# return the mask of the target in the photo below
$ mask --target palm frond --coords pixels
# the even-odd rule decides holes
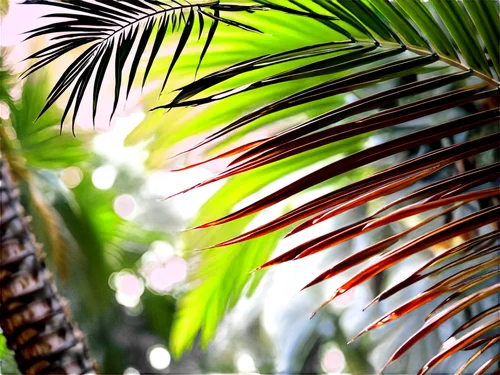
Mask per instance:
[[[218,0],[192,3],[185,1],[130,0],[109,3],[104,1],[26,0],[23,4],[37,4],[57,7],[60,11],[43,17],[62,20],[31,30],[27,39],[42,36],[51,36],[51,44],[27,57],[36,61],[23,75],[29,75],[67,53],[83,46],[87,47],[63,73],[49,95],[45,106],[41,111],[40,116],[62,96],[73,85],[61,122],[61,127],[69,110],[74,107],[73,125],[83,97],[93,77],[93,72],[97,70],[94,80],[93,95],[93,116],[95,120],[99,95],[107,68],[113,64],[115,83],[114,101],[111,116],[116,110],[120,94],[124,67],[129,56],[134,57],[128,74],[127,97],[133,84],[141,58],[147,55],[146,48],[150,39],[154,41],[142,83],[144,85],[152,65],[170,27],[171,32],[175,33],[182,27],[183,29],[161,89],[162,92],[171,73],[188,40],[192,36],[197,13],[199,32],[201,36],[205,24],[204,19],[212,20],[212,26],[199,61],[201,63],[219,23],[255,32],[260,32],[253,27],[221,16],[221,12],[251,12],[264,9],[260,6],[251,6],[220,4]],[[131,51],[136,44],[135,52]]]
[[[306,5],[294,0],[287,1],[258,0],[261,5],[279,12],[322,14],[316,22],[329,31],[330,43],[324,41],[246,60],[210,74],[182,87],[172,101],[156,106],[156,110],[200,105],[200,110],[189,117],[189,124],[198,124],[211,111],[230,105],[237,107],[239,116],[226,122],[188,151],[217,143],[228,137],[232,141],[257,129],[315,108],[314,116],[289,125],[279,131],[233,147],[208,160],[234,157],[219,174],[180,193],[228,178],[240,178],[268,170],[276,171],[276,179],[289,172],[287,161],[302,159],[307,166],[318,160],[310,155],[321,155],[325,158],[340,154],[346,141],[365,140],[372,134],[384,135],[384,140],[373,146],[345,151],[347,156],[329,163],[239,210],[228,209],[225,215],[194,227],[203,230],[247,220],[263,210],[311,189],[325,186],[360,168],[375,165],[379,171],[355,182],[346,184],[283,214],[265,225],[238,234],[205,247],[233,246],[294,225],[286,238],[351,209],[385,197],[387,204],[367,217],[305,242],[261,265],[260,269],[312,255],[375,229],[413,217],[420,221],[352,255],[327,270],[305,287],[309,287],[378,256],[374,261],[336,289],[326,304],[342,294],[421,252],[441,247],[445,249],[407,278],[376,297],[374,301],[381,301],[430,275],[442,275],[443,279],[369,326],[365,331],[376,328],[444,296],[441,304],[423,322],[423,327],[395,352],[390,364],[429,332],[472,305],[484,310],[471,325],[462,325],[445,344],[445,348],[425,365],[420,373],[425,373],[457,351],[477,349],[477,353],[497,344],[495,336],[483,337],[497,329],[499,322],[481,302],[498,293],[498,284],[491,285],[498,272],[498,164],[495,160],[499,136],[496,126],[500,119],[498,50],[500,21],[497,1],[346,0],[314,0]],[[347,93],[354,93],[359,97],[342,105],[334,101]],[[247,73],[259,77],[249,83],[239,80]],[[479,370],[486,371],[496,359],[492,356]],[[187,340],[175,348],[179,354],[191,341]],[[454,269],[454,275],[444,277],[441,271]],[[251,93],[261,93],[258,102],[251,99]],[[87,58],[84,53],[73,64],[80,64]],[[213,254],[207,251],[201,257],[208,260]],[[197,292],[191,292],[184,298],[187,302]],[[187,314],[185,303],[180,314]],[[475,360],[474,354],[465,366]],[[208,128],[200,125],[200,132]]]
[[[183,88],[173,101],[159,108],[203,105],[248,91],[294,79],[344,72],[337,78],[303,90],[254,110],[214,133],[190,150],[203,146],[268,115],[343,93],[418,73],[420,68],[441,62],[450,66],[445,71],[373,94],[331,111],[269,137],[225,151],[220,158],[239,154],[216,176],[193,187],[198,187],[283,160],[344,139],[401,124],[465,105],[498,98],[498,73],[492,60],[484,53],[473,27],[479,16],[470,16],[458,2],[431,2],[446,28],[441,27],[424,3],[412,1],[382,2],[345,1],[319,2],[326,9],[333,5],[332,14],[354,27],[360,22],[374,32],[358,27],[369,38],[376,39],[372,46],[362,41],[346,42],[336,56],[301,66],[289,71],[265,78],[248,85],[228,89],[197,99],[191,98],[209,88],[209,80],[225,79],[231,68],[214,73]],[[453,176],[410,194],[367,218],[301,244],[256,269],[262,268],[311,255],[379,227],[431,210],[452,206],[409,229],[379,242],[347,258],[322,274],[305,287],[310,287],[385,252],[379,259],[338,288],[326,303],[407,258],[430,247],[496,223],[498,219],[498,206],[487,208],[434,229],[392,250],[387,250],[416,229],[471,202],[498,197],[498,173],[481,175],[482,171],[496,168],[496,163],[464,172],[459,180]],[[498,147],[498,132],[444,147],[386,169],[357,183],[346,186],[303,205],[266,224],[209,247],[226,246],[253,239],[307,219],[286,236],[292,235],[367,202],[402,190],[454,164]],[[355,153],[320,169],[238,211],[196,227],[202,229],[226,223],[257,213],[286,199],[361,166],[466,132],[470,133],[499,121],[498,107],[487,110],[476,104],[476,113],[417,131]],[[423,328],[403,345],[389,361],[394,361],[427,333],[467,307],[497,292],[498,286],[481,286],[497,276],[498,246],[492,246],[473,253],[466,253],[474,247],[460,246],[446,250],[448,254],[461,254],[460,258],[428,273],[434,275],[472,260],[483,261],[448,277],[370,325],[362,333],[383,325],[443,295],[450,295],[445,302],[461,296],[460,300],[425,323]],[[431,360],[423,369],[424,373],[450,355],[468,345],[479,336],[494,329],[498,324],[494,322],[483,325]],[[373,301],[380,301],[430,275],[419,272],[382,293]],[[385,210],[412,198],[417,203],[382,214]],[[480,7],[483,17],[490,4],[482,6],[470,1],[469,8]],[[388,24],[398,25],[398,29],[384,33]],[[394,62],[383,60],[391,56],[403,56]],[[389,104],[390,108],[375,113],[371,111]],[[468,289],[483,288],[467,297]],[[439,263],[445,258],[438,255],[431,264]],[[486,236],[495,242],[498,232]],[[410,100],[420,94],[426,95],[422,100]],[[410,99],[404,104],[396,104],[404,97]],[[479,173],[479,179],[473,179],[471,174]],[[357,66],[361,67],[358,71],[348,74]],[[484,314],[475,324],[490,314]]]

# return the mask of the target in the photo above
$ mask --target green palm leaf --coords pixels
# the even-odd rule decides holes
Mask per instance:
[[[239,195],[220,210],[209,212],[197,229],[209,231],[221,225],[228,226],[227,238],[210,237],[214,243],[196,245],[210,248],[232,246],[202,254],[201,267],[218,262],[216,251],[240,254],[240,260],[249,260],[254,254],[243,254],[240,247],[293,225],[288,237],[351,209],[384,197],[386,204],[368,217],[307,241],[261,265],[259,269],[311,255],[380,227],[417,215],[419,222],[348,257],[313,280],[309,287],[378,256],[375,260],[338,288],[327,302],[420,252],[440,248],[445,249],[413,274],[374,299],[380,301],[433,274],[443,277],[428,289],[370,325],[365,331],[378,327],[444,296],[438,309],[422,320],[423,326],[390,358],[391,363],[432,330],[473,305],[484,310],[470,326],[460,326],[443,350],[422,367],[422,375],[459,350],[475,350],[479,353],[497,345],[497,335],[490,336],[498,326],[498,318],[491,320],[492,308],[479,303],[498,293],[498,284],[491,284],[497,274],[498,166],[494,158],[499,136],[494,126],[500,120],[498,55],[499,35],[498,2],[493,0],[478,1],[354,0],[315,0],[305,5],[297,1],[255,1],[279,14],[289,31],[297,27],[293,20],[309,12],[314,28],[329,38],[311,36],[311,43],[249,57],[182,86],[174,99],[154,106],[155,111],[163,109],[182,112],[182,124],[156,136],[154,143],[163,152],[179,139],[219,127],[188,151],[203,147],[221,151],[209,160],[234,157],[219,174],[180,193],[228,178],[249,181],[250,176],[264,176],[271,170],[267,183],[319,161],[314,155],[323,157],[324,163],[308,174],[238,210],[231,209],[245,197]],[[205,342],[226,309],[230,294],[213,303],[205,300],[203,307],[217,310],[209,320],[192,314],[190,306],[202,286],[186,294],[181,304],[180,319],[174,333],[184,321],[192,322],[190,333],[181,339],[173,337],[174,350],[178,355],[192,342],[199,328],[205,325],[203,335]],[[260,227],[245,231],[246,224],[255,214],[306,191],[329,185],[331,191],[293,209]],[[276,132],[241,142],[242,136],[271,125],[279,119],[287,124]],[[354,182],[342,180],[345,175],[374,164],[378,171]],[[154,134],[141,126],[132,136],[133,141],[148,139]],[[384,135],[384,141],[371,147],[361,147],[372,134]],[[188,33],[195,18],[190,9],[184,32]],[[494,356],[482,363],[481,371],[486,371],[496,360]],[[74,63],[73,69],[87,63],[85,52]],[[345,103],[342,94],[355,93],[357,99]],[[326,159],[344,152],[344,158],[331,161]],[[206,270],[200,268],[195,276],[204,279]],[[455,270],[452,276],[442,276],[442,270]],[[200,106],[196,111],[174,108]],[[474,354],[461,371],[479,356]],[[184,47],[180,41],[181,50],[174,54],[174,62]],[[298,121],[290,120],[299,114],[305,115]],[[255,182],[255,190],[262,189],[261,183]],[[129,47],[118,46],[127,55]],[[417,124],[417,130],[404,130]],[[220,217],[208,217],[212,212]]]
[[[131,0],[114,3],[110,6],[103,1],[93,2],[82,0],[68,2],[63,0],[26,0],[23,4],[41,4],[60,8],[61,12],[47,15],[48,18],[63,18],[64,21],[54,22],[30,31],[27,39],[45,35],[52,36],[53,43],[27,58],[37,60],[23,75],[29,75],[65,54],[82,46],[88,46],[63,73],[49,95],[45,106],[41,111],[40,116],[44,113],[73,85],[61,122],[62,125],[69,110],[74,106],[73,125],[84,93],[92,78],[92,73],[99,66],[98,73],[94,81],[94,119],[100,90],[107,67],[114,56],[115,87],[114,100],[111,116],[113,116],[118,103],[124,66],[133,46],[139,40],[129,75],[128,93],[134,80],[141,57],[146,54],[145,49],[156,25],[157,27],[153,48],[150,54],[148,66],[143,79],[143,84],[170,25],[172,33],[176,33],[183,24],[183,30],[162,86],[162,91],[187,41],[191,36],[195,20],[195,11],[199,16],[199,34],[203,33],[203,17],[222,23],[250,31],[259,32],[256,28],[220,16],[220,12],[251,12],[264,8],[257,6],[223,5],[216,1],[203,1],[192,3],[185,1]],[[210,46],[210,37],[205,46],[205,50]]]

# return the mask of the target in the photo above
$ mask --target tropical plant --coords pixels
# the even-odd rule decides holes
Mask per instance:
[[[20,192],[12,176],[25,183],[30,191],[30,202],[37,207],[49,230],[50,241],[56,255],[63,255],[65,245],[61,235],[57,228],[59,216],[43,197],[36,181],[38,177],[30,171],[30,167],[37,165],[47,167],[58,163],[51,163],[50,146],[55,140],[50,128],[52,119],[48,116],[35,127],[28,130],[20,125],[30,117],[30,111],[24,108],[21,112],[8,93],[10,75],[3,65],[2,55],[1,68],[1,102],[8,106],[11,117],[9,124],[3,118],[0,125],[2,153],[0,158],[1,226],[1,300],[2,320],[0,324],[8,347],[15,351],[15,358],[21,373],[83,373],[97,371],[97,365],[90,356],[83,335],[72,320],[65,300],[59,295],[52,276],[46,267],[41,255],[41,247],[30,227],[26,212],[20,200]],[[81,150],[81,141],[66,145],[65,156],[59,163],[80,162],[86,156]],[[25,95],[29,96],[35,89],[33,79],[26,86],[32,88],[26,90]],[[20,140],[25,144],[24,152],[20,152]],[[30,152],[34,150],[45,151],[43,155]],[[19,141],[15,136],[19,132]],[[40,143],[49,148],[40,147]],[[59,259],[60,265],[65,262]]]
[[[96,364],[90,357],[81,332],[75,327],[62,300],[44,263],[39,257],[40,247],[30,230],[19,200],[19,190],[15,189],[6,162],[2,159],[1,163],[2,199],[2,284],[2,328],[8,347],[16,351],[16,361],[22,373],[89,373],[97,370]],[[52,342],[55,344],[43,346],[44,342]]]
[[[171,347],[178,355],[191,344],[202,327],[201,341],[206,345],[226,310],[232,308],[248,284],[248,272],[309,256],[376,229],[402,221],[411,225],[345,258],[304,286],[310,287],[374,258],[372,262],[336,289],[327,303],[418,253],[432,249],[435,255],[408,277],[382,292],[373,301],[381,301],[428,277],[442,275],[441,280],[368,326],[363,333],[388,323],[436,299],[445,297],[427,316],[424,323],[388,360],[392,363],[433,330],[467,310],[470,317],[446,340],[443,350],[425,363],[419,373],[424,374],[459,350],[476,350],[457,372],[462,373],[477,357],[484,360],[478,372],[483,374],[499,360],[495,354],[485,359],[480,354],[498,348],[498,305],[488,304],[498,293],[500,285],[492,283],[498,275],[498,157],[499,85],[500,62],[499,47],[499,2],[492,0],[393,0],[313,0],[309,2],[262,0],[251,2],[124,0],[115,2],[75,0],[25,0],[27,4],[46,4],[62,10],[47,16],[65,19],[33,30],[29,36],[53,35],[53,42],[30,57],[36,60],[27,75],[73,49],[87,46],[66,69],[49,96],[44,112],[68,89],[70,93],[63,119],[72,107],[74,121],[88,86],[93,82],[93,116],[108,67],[113,67],[115,81],[112,115],[118,104],[127,58],[131,61],[126,89],[129,93],[139,68],[144,70],[143,86],[148,78],[160,81],[161,94],[175,66],[197,68],[209,58],[208,47],[225,46],[211,62],[210,73],[189,83],[185,82],[170,100],[157,103],[147,120],[129,135],[128,143],[150,140],[150,167],[159,161],[176,141],[220,127],[187,151],[211,145],[216,155],[206,161],[234,157],[223,171],[181,193],[224,179],[231,178],[216,194],[226,199],[224,206],[211,199],[199,215],[223,216],[195,226],[203,234],[191,236],[195,248],[220,248],[198,254],[197,286],[182,299]],[[379,206],[367,217],[300,244],[266,262],[286,227],[296,225],[285,237],[289,237],[354,208],[378,202]],[[332,191],[287,211],[264,225],[245,230],[256,214],[302,192],[321,187]],[[315,170],[239,209],[235,205],[282,177],[307,167]],[[158,53],[169,27],[179,40],[168,65]],[[198,61],[192,59],[193,39],[204,34],[206,20],[212,20]],[[238,38],[248,38],[254,46],[239,54]],[[243,276],[228,280],[224,271],[236,266]],[[204,309],[194,315],[188,307],[201,299]],[[216,33],[221,23],[233,27]],[[353,93],[351,102],[345,102],[345,93]],[[252,36],[247,31],[273,34]],[[249,286],[254,290],[261,273]],[[224,44],[220,36],[234,38]],[[253,134],[234,147],[229,145]],[[349,183],[342,177],[358,178]],[[151,38],[153,48],[145,52]],[[162,117],[167,111],[168,127]],[[398,197],[382,203],[393,194]],[[416,216],[419,222],[406,220]],[[215,230],[224,223],[223,231]]]
[[[126,360],[125,349],[114,343],[114,337],[127,313],[116,301],[114,292],[108,287],[109,276],[124,269],[134,269],[141,257],[154,241],[169,241],[168,234],[147,230],[119,216],[113,209],[113,201],[121,192],[115,188],[100,190],[92,183],[92,171],[104,162],[92,150],[91,135],[80,133],[78,141],[68,134],[59,135],[57,125],[63,111],[53,108],[42,118],[35,122],[50,88],[48,75],[37,74],[22,82],[16,82],[15,75],[6,68],[3,57],[9,53],[2,50],[0,65],[0,105],[4,106],[0,121],[1,143],[1,253],[2,311],[0,345],[0,366],[3,374],[30,373],[90,373],[97,370],[83,343],[89,343],[102,371],[108,373],[120,373],[131,362]],[[166,318],[173,313],[173,301],[157,298],[147,291],[144,296],[144,324],[140,325],[141,332],[167,338],[171,319],[164,321],[162,327],[157,327],[154,314],[161,307]],[[132,185],[121,170],[117,177],[118,183]],[[70,314],[84,328],[86,340],[71,318]],[[6,352],[7,346],[14,352]]]

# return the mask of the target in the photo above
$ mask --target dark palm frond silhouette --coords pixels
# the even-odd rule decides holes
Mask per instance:
[[[243,115],[224,125],[188,151],[216,142],[272,117],[287,119],[289,113],[303,111],[338,95],[352,92],[369,93],[345,105],[329,108],[316,116],[272,135],[241,145],[208,160],[234,157],[219,174],[183,192],[250,171],[258,172],[269,166],[284,170],[287,162],[300,157],[306,160],[315,152],[325,150],[325,158],[336,155],[335,146],[373,133],[386,134],[389,139],[336,160],[243,208],[196,227],[199,231],[250,216],[300,193],[362,167],[402,155],[406,157],[365,178],[334,190],[298,207],[263,225],[211,246],[216,247],[235,245],[293,225],[288,237],[347,211],[398,192],[399,196],[365,218],[300,244],[257,268],[261,269],[312,255],[380,227],[417,215],[419,223],[358,251],[331,267],[308,284],[307,288],[376,257],[374,261],[336,289],[326,304],[347,291],[420,252],[435,248],[442,250],[407,278],[378,295],[374,301],[381,301],[430,276],[443,276],[429,288],[387,314],[366,328],[363,333],[382,326],[438,298],[443,300],[423,321],[423,326],[404,343],[390,359],[389,363],[396,360],[427,334],[473,305],[482,310],[453,333],[442,350],[425,364],[418,374],[424,374],[459,350],[476,350],[475,354],[459,369],[460,373],[482,353],[498,346],[498,306],[483,304],[498,294],[500,285],[492,283],[498,278],[499,163],[495,160],[499,144],[498,124],[499,120],[500,27],[499,2],[492,0],[432,0],[428,2],[413,0],[314,0],[309,2],[260,0],[244,6],[223,5],[218,2],[187,6],[179,10],[177,21],[185,24],[170,67],[165,69],[167,79],[191,32],[195,12],[220,21],[219,11],[261,10],[264,6],[271,12],[281,12],[284,20],[306,14],[316,19],[332,36],[326,44],[319,38],[316,44],[252,58],[207,75],[181,88],[173,101],[156,106],[155,110],[214,104],[253,90],[293,87],[294,93],[249,107],[248,99],[241,104]],[[94,111],[102,78],[110,59],[113,46],[96,43],[95,54],[89,49],[78,56],[57,84],[47,103],[51,105],[72,82],[76,81],[70,99],[77,109],[91,76],[95,70]],[[82,17],[74,24],[36,30],[32,36],[61,32],[67,47],[49,47],[50,59],[45,49],[30,57],[42,58],[35,69],[60,56],[72,43],[83,43],[92,21]],[[132,27],[118,38],[115,66],[116,100],[121,82],[123,64],[128,57],[136,65],[149,38]],[[122,7],[127,7],[128,19],[137,6],[162,7],[168,2],[125,1],[97,7],[103,28],[124,18]],[[230,86],[233,78],[272,66],[277,69],[292,61],[298,64],[247,84],[219,90],[218,85],[224,83]],[[396,134],[401,125],[417,121],[421,124],[415,131]],[[193,340],[192,336],[173,346],[179,355]],[[492,368],[498,358],[492,355],[480,369],[480,373]],[[89,13],[94,2],[78,1],[79,9]],[[229,24],[255,31],[250,25],[243,26],[226,20]],[[50,1],[51,5],[68,5],[63,1]],[[168,19],[165,11],[158,30]],[[315,78],[313,86],[300,83]],[[139,52],[131,53],[135,41]],[[135,73],[130,73],[129,88]],[[408,237],[407,243],[398,243]]]
[[[260,31],[252,27],[223,17],[220,12],[251,12],[263,9],[259,6],[222,5],[217,1],[206,1],[191,3],[184,0],[167,2],[154,0],[99,1],[93,2],[82,0],[73,1],[55,0],[26,0],[23,4],[36,4],[60,7],[61,12],[46,15],[47,18],[63,18],[64,20],[39,27],[29,32],[28,39],[43,35],[53,35],[51,44],[43,49],[32,54],[27,59],[38,59],[24,74],[26,76],[36,71],[66,53],[83,46],[87,47],[61,76],[48,97],[46,105],[41,112],[41,116],[74,83],[61,122],[63,122],[69,110],[74,106],[73,124],[86,89],[93,78],[93,115],[95,119],[100,91],[108,65],[113,65],[115,84],[114,102],[111,116],[113,116],[118,103],[122,81],[125,73],[123,69],[135,43],[137,44],[128,76],[127,95],[129,94],[136,75],[141,58],[147,53],[146,48],[150,39],[155,41],[149,55],[147,67],[142,82],[143,87],[147,79],[152,65],[167,34],[182,30],[175,52],[162,86],[163,90],[175,65],[194,29],[194,25],[198,22],[199,38],[204,31],[206,19],[212,22],[208,32],[208,37],[200,56],[199,65],[208,49],[219,24],[225,24],[255,32]]]

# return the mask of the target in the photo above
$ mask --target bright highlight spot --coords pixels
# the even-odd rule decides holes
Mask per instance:
[[[124,306],[131,308],[135,308],[139,304],[140,298],[144,291],[144,285],[142,280],[132,273],[127,271],[123,271],[117,274],[116,273],[111,276],[110,283],[111,287],[117,291],[115,295],[117,302]]]
[[[324,371],[328,373],[336,373],[340,372],[344,369],[345,365],[345,358],[342,352],[338,349],[334,348],[330,348],[324,353],[322,361],[322,366]]]
[[[116,297],[117,301],[121,303],[123,306],[130,307],[134,307],[138,305],[139,303],[140,297],[138,296],[129,296],[129,295],[118,292],[117,294],[116,292]]]
[[[116,116],[116,121],[111,131],[107,129],[93,139],[94,145],[94,150],[101,155],[113,165],[126,167],[128,171],[141,173],[144,169],[143,163],[148,158],[148,153],[144,149],[144,145],[140,144],[135,146],[129,147],[125,146],[124,142],[126,138],[135,127],[144,119],[145,115],[143,112],[136,112],[124,117]],[[86,122],[90,125],[93,121],[90,119]],[[103,123],[108,123],[106,119]],[[99,125],[99,120],[95,122]],[[131,102],[129,97],[129,104]],[[98,115],[99,118],[99,110]]]
[[[244,373],[256,372],[256,369],[254,360],[251,355],[250,355],[246,353],[240,353],[242,354],[238,354],[236,365],[239,372]]]
[[[124,375],[140,375],[140,373],[137,369],[131,367],[127,368],[124,372]]]
[[[442,346],[442,350],[446,350],[452,347],[457,341],[457,339],[453,336],[448,339],[448,340],[444,342]]]
[[[326,221],[315,225],[302,231],[295,234],[290,238],[294,247],[303,244],[303,243],[312,239],[318,237],[327,232],[330,224]]]
[[[275,330],[278,325],[278,323],[280,319],[280,315],[281,313],[279,305],[277,308],[276,308],[267,315],[266,320],[267,329],[271,331]]]
[[[63,170],[61,177],[61,179],[65,186],[71,189],[72,189],[78,186],[81,182],[83,178],[83,174],[80,168],[73,166]]]
[[[0,118],[4,120],[8,120],[10,116],[10,109],[8,105],[4,102],[2,102],[4,101],[0,102]]]
[[[171,361],[171,357],[169,352],[164,346],[160,345],[152,346],[148,351],[148,359],[152,367],[158,370],[162,370],[167,368]]]
[[[142,289],[142,284],[138,278],[134,275],[129,274],[121,277],[120,278],[118,286],[119,289],[122,293],[133,296],[134,295],[141,294],[142,292],[141,287]]]
[[[151,273],[150,278],[150,282],[152,287],[157,290],[165,290],[169,287],[168,278],[169,277],[168,272],[165,268],[161,267],[156,267]]]
[[[165,270],[169,273],[171,281],[175,283],[179,282],[184,281],[187,275],[187,264],[183,259],[177,258],[168,263],[165,267]]]
[[[13,100],[17,100],[21,99],[22,95],[22,91],[20,87],[13,87],[9,92],[10,95]]]
[[[156,241],[151,244],[150,249],[155,255],[158,260],[161,261],[165,261],[172,257],[174,254],[174,249],[172,245],[170,243],[162,241]]]
[[[136,201],[131,195],[125,194],[119,196],[115,199],[113,204],[114,210],[120,217],[125,218],[131,218],[136,211]]]
[[[113,166],[109,165],[105,165],[95,169],[92,175],[92,181],[95,187],[101,190],[105,190],[110,189],[113,185],[115,181],[117,175],[117,171]]]
[[[336,297],[334,301],[334,304],[338,306],[343,306],[341,307],[347,306],[352,303],[352,302],[354,298],[354,289],[351,289]]]
[[[186,279],[188,270],[187,262],[183,259],[174,255],[175,251],[170,243],[162,241],[154,241],[148,250],[141,258],[142,265],[140,271],[141,274],[147,282],[148,287],[158,293],[170,293],[178,283],[182,282]]]

